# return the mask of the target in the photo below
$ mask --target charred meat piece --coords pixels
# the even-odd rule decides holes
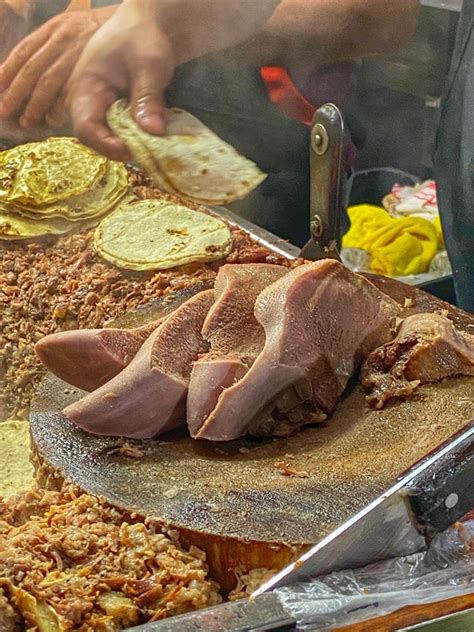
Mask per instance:
[[[186,420],[186,399],[192,362],[208,349],[200,333],[206,316],[214,300],[214,290],[207,290],[190,299],[167,318],[150,336],[129,365],[114,378],[98,389],[66,408],[63,412],[73,423],[94,434],[142,438],[150,438],[172,429]]]
[[[242,379],[222,392],[214,409],[195,434],[196,438],[218,441],[232,440],[246,433],[253,418],[288,388],[297,384],[304,384],[314,408],[327,414],[332,411],[354,372],[370,351],[393,338],[399,306],[362,277],[351,272],[334,259],[299,266],[262,291],[255,302],[255,316],[264,329],[266,338],[264,348],[250,369]]]
[[[195,362],[192,372],[188,395],[187,420],[191,435],[198,430],[203,422],[214,408],[223,389],[230,387],[245,375],[264,346],[265,332],[253,313],[255,301],[262,290],[287,273],[288,269],[282,266],[266,264],[239,264],[220,267],[215,283],[216,301],[206,317],[202,331],[203,338],[210,343],[210,351]]]
[[[391,400],[409,397],[419,385],[438,381],[444,378],[459,375],[474,375],[474,336],[457,330],[451,321],[443,315],[434,313],[424,313],[411,316],[402,321],[396,339],[375,350],[369,355],[362,368],[361,379],[363,386],[370,390],[367,400],[372,407],[380,409]]]
[[[60,332],[46,336],[36,343],[35,350],[39,358],[46,368],[60,378],[72,385],[83,390],[92,391],[107,383],[128,365],[138,352],[140,348],[151,334],[155,330],[162,324],[164,318],[135,329],[86,329]]]

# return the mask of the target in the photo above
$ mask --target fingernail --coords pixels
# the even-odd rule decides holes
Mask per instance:
[[[159,134],[163,132],[165,128],[165,124],[163,119],[161,115],[155,114],[144,114],[138,117],[140,126],[147,131],[151,133]]]

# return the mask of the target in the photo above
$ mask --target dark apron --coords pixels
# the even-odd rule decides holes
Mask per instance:
[[[459,306],[474,313],[474,0],[464,0],[451,67],[443,102],[443,110],[437,138],[435,157],[435,175],[438,187],[438,194],[441,216],[447,249],[453,270],[454,282]]]

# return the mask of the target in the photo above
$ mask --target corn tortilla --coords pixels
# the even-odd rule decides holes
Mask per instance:
[[[13,204],[0,200],[0,211],[8,214],[15,213],[31,219],[39,219],[62,218],[73,222],[95,217],[103,214],[114,207],[129,192],[128,183],[128,174],[125,166],[120,163],[108,161],[105,172],[94,187],[77,195],[40,207],[17,202]]]
[[[10,420],[0,423],[0,450],[2,466],[0,468],[0,496],[7,497],[30,488],[34,482],[33,467],[29,460],[30,443],[29,424],[27,421]]]
[[[266,177],[257,165],[240,154],[231,146],[216,135],[200,121],[188,112],[175,108],[166,110],[167,130],[165,135],[160,137],[154,136],[145,131],[136,123],[126,102],[122,100],[113,104],[107,114],[108,124],[117,136],[128,146],[135,160],[155,180],[156,184],[169,192],[203,204],[216,205],[224,204],[243,198],[256,188]]]
[[[79,143],[77,139],[66,137],[54,137],[45,141],[21,145],[0,153],[0,199],[9,202],[38,206],[57,202],[79,194],[91,188],[105,173],[107,159]]]
[[[121,205],[101,222],[95,232],[94,246],[101,256],[118,267],[139,271],[166,269],[194,262],[209,262],[223,258],[231,251],[232,237],[228,226],[219,218],[193,210],[166,200],[150,199]]]
[[[0,211],[0,240],[13,240],[26,239],[44,236],[49,234],[56,235],[64,234],[70,231],[76,224],[61,218],[39,219],[33,219],[13,214],[7,214]]]

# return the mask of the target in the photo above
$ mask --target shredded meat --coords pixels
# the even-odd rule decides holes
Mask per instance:
[[[237,580],[237,584],[233,591],[229,595],[229,601],[235,601],[241,599],[250,597],[257,589],[267,581],[269,581],[278,571],[265,568],[259,568],[251,570],[247,573],[239,567],[234,572]]]
[[[216,604],[221,601],[217,585],[209,579],[203,553],[197,549],[187,553],[176,541],[172,541],[153,524],[140,521],[107,504],[104,500],[80,492],[67,486],[61,493],[36,492],[19,495],[0,506],[0,587],[0,615],[7,613],[3,618],[10,627],[0,628],[1,632],[14,632],[18,612],[33,630],[41,613],[57,623],[60,629],[72,629],[87,632],[95,630],[114,630]],[[25,512],[22,508],[26,505],[30,508]]]
[[[5,594],[4,590],[0,586],[0,632],[17,632],[19,629],[19,625],[20,618],[18,613],[11,605]],[[1,584],[1,578],[0,581]]]

